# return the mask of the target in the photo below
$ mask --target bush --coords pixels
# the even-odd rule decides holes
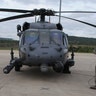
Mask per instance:
[[[83,45],[78,45],[74,47],[73,45],[74,52],[80,52],[89,53],[93,53],[93,49],[94,50],[96,46],[89,46],[85,45],[87,46]],[[71,45],[69,48],[69,51],[71,51],[72,47]]]

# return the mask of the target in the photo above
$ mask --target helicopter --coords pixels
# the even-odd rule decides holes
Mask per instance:
[[[30,22],[24,22],[23,26],[19,25],[17,25],[17,35],[19,38],[19,57],[20,58],[14,57],[14,53],[12,48],[11,51],[11,59],[9,63],[3,70],[4,73],[7,74],[14,68],[15,68],[15,71],[20,71],[21,67],[24,65],[31,66],[29,67],[35,66],[39,66],[41,71],[43,72],[47,72],[49,67],[52,67],[55,72],[61,73],[66,73],[71,74],[70,67],[74,66],[75,63],[74,58],[74,51],[72,47],[72,51],[71,58],[69,58],[68,49],[68,35],[63,32],[63,28],[60,22],[58,24],[50,23],[50,19],[49,22],[44,20],[46,16],[56,16],[72,20],[85,24],[90,25],[88,26],[96,27],[96,25],[83,21],[68,17],[62,16],[61,17],[61,13],[92,13],[96,13],[95,11],[55,11],[47,9],[42,8],[40,9],[29,10],[13,9],[0,8],[0,11],[7,12],[13,12],[22,13],[24,14],[9,17],[0,19],[0,22],[4,22],[6,21],[18,19],[27,17],[40,16],[40,20],[36,22],[28,23]],[[54,15],[58,13],[60,13],[59,15]]]

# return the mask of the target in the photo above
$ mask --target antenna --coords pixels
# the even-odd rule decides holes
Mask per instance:
[[[59,24],[61,21],[61,10],[62,4],[62,0],[60,0],[59,12]]]

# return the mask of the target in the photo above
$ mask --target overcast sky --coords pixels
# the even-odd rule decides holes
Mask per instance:
[[[32,10],[37,8],[37,9],[41,8],[52,9],[57,11],[59,8],[59,0],[0,0],[0,8],[6,8],[21,9]],[[91,27],[87,25],[79,23],[75,21],[64,19],[62,19],[62,24],[64,28],[64,32],[68,34],[69,35],[76,36],[89,37],[96,38],[96,28]],[[62,0],[62,10],[69,11],[67,10],[80,11],[88,10],[92,11],[96,11],[96,0]],[[23,22],[27,21],[29,22],[34,21],[34,19],[32,16],[31,18],[23,19],[14,20],[1,23],[0,24],[0,37],[5,37],[9,38],[18,39],[17,34],[16,36],[17,31],[16,33],[16,28],[17,24],[21,24],[22,26]],[[96,13],[94,14],[71,14],[65,13],[67,14],[62,14],[62,15],[75,18],[76,19],[82,20],[90,23],[96,24]],[[10,13],[0,12],[0,18],[6,17],[8,16],[17,15],[17,13]],[[59,18],[55,17],[53,19],[52,17],[52,22],[57,23],[58,23],[58,19]]]

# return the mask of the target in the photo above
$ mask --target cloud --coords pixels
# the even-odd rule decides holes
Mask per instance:
[[[26,9],[33,10],[35,8],[39,9],[40,8],[52,9],[57,11],[58,9],[59,11],[59,0],[1,0],[0,3],[0,8],[9,8],[20,9],[24,9],[28,10]],[[78,23],[74,21],[63,19],[62,20],[62,24],[64,28],[64,31],[70,35],[81,36],[96,37],[95,33],[96,31],[96,29],[83,24]],[[94,10],[95,12],[96,8],[96,0],[62,0],[62,10],[80,10],[78,11],[83,10],[81,11],[86,10]],[[11,36],[13,38],[17,39],[18,37],[16,35],[16,25],[20,23],[21,25],[26,21],[30,22],[31,20],[34,21],[32,18],[27,18],[29,19],[21,19],[13,21],[3,22],[5,23],[0,23],[0,37],[3,36],[1,37],[6,37]],[[96,14],[75,14],[69,13],[71,14],[61,14],[63,15],[74,18],[88,22],[95,24],[96,20]],[[6,13],[0,12],[0,18],[6,17],[9,16],[15,15],[18,13]],[[58,23],[58,19],[57,17],[53,17],[51,22]]]
[[[19,3],[26,4],[24,5],[31,4],[36,4],[36,5],[40,3],[44,3],[48,1],[46,0],[27,0],[29,1],[25,0],[13,0]]]
[[[25,0],[13,0],[16,2],[24,4],[27,6],[27,4],[33,4],[40,3],[38,1],[40,0],[27,0],[29,1]]]

